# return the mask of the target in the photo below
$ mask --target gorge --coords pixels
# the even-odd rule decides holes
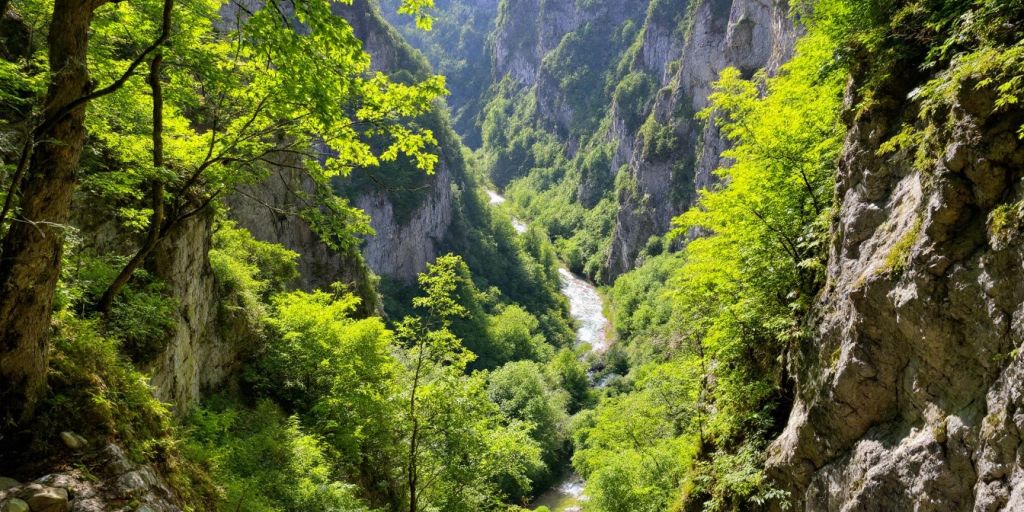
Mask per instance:
[[[4,0],[0,10],[0,512],[331,511],[372,512],[1008,511],[1024,510],[1024,180],[1024,4],[1017,0],[49,0]]]

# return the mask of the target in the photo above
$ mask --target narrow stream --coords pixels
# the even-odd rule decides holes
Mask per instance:
[[[491,205],[499,205],[507,201],[505,198],[493,190],[486,190],[489,197],[489,201]],[[513,227],[517,233],[521,234],[525,233],[527,229],[527,225],[523,222],[513,217],[512,222]]]
[[[578,325],[576,339],[578,344],[588,343],[591,352],[602,353],[608,348],[609,340],[607,333],[610,324],[603,312],[603,300],[595,287],[585,280],[575,275],[563,266],[559,271],[561,282],[561,293],[568,298],[570,305],[570,313]],[[534,510],[545,505],[553,512],[580,512],[584,499],[584,480],[569,467],[561,482],[539,495],[529,508]],[[499,205],[507,201],[504,197],[492,190],[487,190],[490,205]],[[527,225],[514,217],[512,221],[514,229],[520,234],[526,231]]]

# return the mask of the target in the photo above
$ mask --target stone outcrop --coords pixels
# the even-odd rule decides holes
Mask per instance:
[[[581,21],[581,15],[574,0],[507,0],[499,6],[498,22],[493,39],[493,72],[497,82],[505,75],[520,84],[529,86],[536,83],[543,58],[558,45],[564,35],[578,27]]]
[[[300,174],[290,170],[287,164],[275,170],[267,183],[252,187],[232,199],[232,215],[257,238],[282,244],[300,254],[301,285],[305,288],[324,288],[335,282],[346,282],[363,296],[365,314],[377,311],[379,304],[368,277],[367,267],[375,273],[407,283],[413,283],[416,277],[439,252],[439,241],[446,236],[452,217],[451,184],[455,178],[452,171],[452,154],[461,151],[454,138],[438,137],[442,141],[440,166],[433,175],[424,177],[420,200],[411,213],[401,217],[396,214],[397,207],[384,184],[372,180],[355,190],[344,178],[336,184],[343,194],[352,198],[352,203],[366,212],[376,233],[366,237],[360,255],[343,253],[328,248],[301,218],[282,214],[299,208],[299,194],[311,192],[310,185]],[[375,70],[390,72],[401,70],[422,78],[431,72],[423,58],[401,40],[401,36],[381,18],[375,7],[365,0],[358,0],[350,5],[337,3],[332,7],[335,13],[349,21],[371,58]]]
[[[414,282],[418,274],[440,253],[442,243],[452,222],[453,210],[451,183],[453,175],[445,163],[437,171],[430,181],[427,197],[405,222],[397,220],[394,205],[382,191],[371,191],[360,196],[355,204],[371,216],[371,224],[376,233],[365,240],[363,253],[368,265],[376,272],[409,283]]]
[[[700,2],[683,2],[671,11],[679,14],[680,6],[688,16],[683,19],[686,39],[674,40],[668,27],[658,23],[660,16],[648,23],[641,52],[643,68],[661,78],[663,87],[654,100],[647,128],[640,130],[628,147],[632,148],[628,169],[630,186],[621,188],[618,194],[619,208],[604,278],[610,280],[636,266],[638,257],[650,238],[664,235],[671,227],[671,219],[691,206],[699,190],[711,186],[715,180],[713,172],[721,164],[721,154],[728,146],[715,125],[696,119],[695,114],[708,107],[708,95],[721,70],[729,66],[738,67],[746,77],[763,68],[771,75],[791,54],[798,32],[789,17],[788,0],[709,0]],[[652,141],[655,137],[672,139],[670,148]],[[667,65],[678,58],[677,66]]]
[[[994,110],[995,91],[966,84],[951,107],[942,109],[927,121],[940,126],[928,146],[937,148],[934,159],[918,160],[911,151],[878,152],[883,142],[917,119],[916,102],[907,101],[908,94],[928,77],[898,77],[874,89],[874,106],[853,116],[853,106],[859,104],[863,77],[856,74],[847,96],[849,130],[837,180],[838,211],[829,255],[828,282],[817,308],[817,336],[801,345],[788,364],[796,380],[796,402],[784,432],[771,447],[768,471],[790,493],[798,509],[820,511],[918,510],[923,511],[1007,511],[1024,509],[1024,357],[1017,350],[1024,341],[1024,242],[1022,235],[1024,146],[1015,133],[1024,122],[1024,110]]]
[[[646,0],[624,0],[617,2],[594,2],[582,5],[574,0],[506,0],[499,6],[499,17],[492,42],[493,66],[493,80],[498,83],[507,77],[520,87],[531,88],[537,103],[536,115],[539,122],[548,130],[568,142],[568,153],[572,154],[580,140],[568,140],[575,113],[571,105],[570,92],[565,90],[560,78],[547,62],[551,55],[558,52],[566,37],[585,28],[589,24],[602,27],[600,37],[587,51],[599,55],[608,51],[600,45],[608,45],[615,30],[628,20],[640,23],[647,4]],[[586,94],[598,94],[602,91],[586,91]],[[612,62],[619,56],[610,55]],[[602,69],[590,69],[599,74]]]
[[[176,412],[183,413],[202,396],[202,392],[219,385],[242,365],[240,354],[251,332],[227,330],[218,317],[217,305],[220,301],[208,256],[211,245],[213,215],[198,215],[187,220],[167,237],[153,253],[153,267],[155,274],[167,283],[169,293],[177,302],[175,326],[163,350],[151,364],[151,381],[157,398],[174,405]]]
[[[179,500],[171,487],[157,469],[150,465],[144,465],[133,463],[121,447],[115,444],[109,444],[101,450],[88,454],[79,467],[48,474],[24,485],[7,478],[13,485],[0,486],[0,509],[4,512],[23,512],[16,507],[24,504],[33,512],[180,512]]]

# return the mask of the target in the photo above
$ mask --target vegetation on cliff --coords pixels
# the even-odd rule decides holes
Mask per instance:
[[[698,0],[534,2],[552,25],[528,26],[538,12],[516,13],[510,0],[386,0],[393,30],[367,0],[223,3],[219,0],[0,0],[0,474],[27,478],[70,471],[101,481],[110,445],[123,447],[128,463],[153,470],[150,489],[167,484],[170,502],[187,510],[518,511],[572,470],[585,481],[585,512],[784,510],[807,505],[794,476],[770,473],[769,448],[801,413],[799,386],[830,386],[805,376],[828,374],[846,355],[819,337],[847,240],[859,231],[888,230],[875,265],[857,281],[914,279],[923,240],[936,240],[934,217],[954,202],[980,229],[956,249],[1014,251],[1024,222],[1019,176],[1024,135],[1024,7],[1019,0],[798,0],[783,21],[799,27],[792,57],[776,70],[717,68],[704,111],[661,100],[678,89],[679,47],[694,43]],[[370,273],[359,253],[374,229],[356,202],[373,190],[386,200],[396,226],[409,223],[441,191],[446,228],[414,283]],[[623,207],[650,208],[652,185],[629,171],[632,157],[669,165],[666,200],[691,206],[674,219],[671,231],[649,237],[621,276],[607,262]],[[299,173],[296,209],[261,203],[276,219],[298,217],[317,239],[290,248],[256,238],[233,212],[231,198],[257,190],[282,170]],[[922,176],[901,194],[942,199],[902,212],[905,226],[862,227],[885,215],[877,193],[856,219],[847,218],[846,188],[882,186],[856,180],[854,162],[867,158],[900,161],[890,171]],[[566,270],[603,283],[613,345],[602,351],[578,343],[563,287]],[[352,281],[301,289],[299,261],[305,249],[342,256]],[[709,149],[698,135],[681,133],[680,118],[721,135],[720,166],[698,191],[688,155]],[[1001,133],[974,161],[948,142],[954,133],[976,133],[991,117]],[[989,283],[1018,270],[1019,257],[1000,255],[967,280]],[[998,304],[1000,338],[1018,336],[1014,305]],[[453,80],[454,125],[440,100],[446,83],[426,61]],[[950,264],[936,243],[928,273],[943,275]],[[497,187],[509,197],[508,207],[491,207],[486,187]],[[114,499],[118,506],[142,510],[143,493]],[[1013,350],[985,356],[995,368],[1019,357]],[[360,38],[375,41],[388,69],[373,61]],[[932,435],[943,451],[949,438],[944,420]],[[815,361],[800,359],[808,347],[823,348]],[[517,69],[498,69],[496,52]],[[818,468],[840,455],[806,461]]]

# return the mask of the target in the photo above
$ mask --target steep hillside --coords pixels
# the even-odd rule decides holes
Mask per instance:
[[[491,77],[491,61],[488,40],[495,27],[499,0],[437,0],[431,12],[433,17],[431,30],[425,31],[417,27],[415,18],[396,13],[400,0],[384,0],[381,4],[381,10],[389,22],[398,29],[409,44],[423,53],[433,66],[435,72],[446,76],[450,93],[446,100],[451,112],[454,128],[468,146],[475,148],[480,146],[479,119]]]
[[[714,124],[695,117],[707,105],[712,83],[723,68],[736,65],[749,75],[764,68],[771,75],[790,55],[797,31],[790,20],[787,2],[658,0],[617,5],[546,2],[522,5],[505,1],[493,39],[494,83],[483,127],[483,160],[494,183],[505,188],[522,214],[545,225],[571,268],[607,282],[668,246],[661,238],[670,228],[670,220],[693,204],[698,190],[709,187],[726,144]]]
[[[814,336],[794,349],[788,362],[796,382],[796,402],[784,432],[773,444],[769,470],[794,493],[795,502],[807,510],[1015,510],[1024,506],[1024,488],[1020,483],[1021,344],[1024,340],[1021,223],[1024,112],[1018,105],[1024,11],[1005,2],[983,2],[942,10],[879,9],[865,15],[850,32],[888,34],[878,46],[860,46],[861,58],[854,66],[845,100],[848,129],[837,175],[837,207],[828,256],[827,283],[814,310]]]
[[[695,115],[708,107],[712,84],[725,67],[737,67],[745,77],[763,70],[771,77],[791,55],[798,31],[789,16],[789,1],[714,1],[692,2],[685,6],[687,15],[676,29],[682,29],[686,35],[680,48],[663,51],[672,44],[662,39],[666,29],[657,23],[668,17],[655,13],[641,49],[644,67],[657,77],[658,69],[670,77],[666,82],[663,78],[647,119],[637,132],[624,131],[634,140],[619,143],[620,147],[631,149],[626,172],[621,180],[628,185],[618,189],[618,211],[604,278],[610,280],[635,266],[653,237],[660,238],[671,229],[671,219],[693,205],[699,190],[710,188],[716,181],[713,171],[718,168],[728,143],[714,123],[699,119]],[[666,67],[671,54],[673,70]],[[683,6],[678,4],[672,12],[679,12]],[[656,8],[671,9],[667,4]]]
[[[0,512],[183,511],[509,512],[964,511],[1024,511],[1024,18],[1023,0],[292,0],[282,2],[201,0],[0,0]]]
[[[74,47],[102,81],[114,80],[73,123],[80,154],[46,154],[82,171],[68,177],[67,225],[58,217],[36,217],[18,180],[25,169],[7,165],[32,152],[33,107],[46,96],[46,80],[62,83],[63,75],[35,65],[59,50],[54,38],[25,42],[14,37],[46,30],[61,35],[68,11],[34,3],[3,3],[3,128],[4,239],[12,248],[39,242],[10,228],[43,220],[42,242],[53,245],[52,290],[40,285],[30,304],[7,302],[10,310],[45,305],[44,330],[9,332],[0,357],[4,379],[0,432],[0,503],[4,510],[43,503],[55,510],[347,510],[436,508],[469,512],[524,499],[555,474],[565,451],[564,415],[571,392],[547,376],[549,362],[562,350],[564,371],[576,371],[568,306],[558,291],[558,276],[549,242],[537,233],[517,235],[507,216],[489,211],[438,96],[444,91],[425,60],[384,21],[373,2],[286,4],[153,1],[131,6],[80,5],[80,27],[94,42]],[[520,364],[506,387],[523,378],[539,386],[552,428],[539,433],[483,376],[511,361]],[[8,270],[16,283],[34,282],[28,269]],[[34,370],[37,387],[13,386]],[[32,353],[42,365],[19,364],[21,353]],[[444,421],[452,428],[440,432],[419,427]],[[133,39],[121,37],[128,25],[138,26]],[[421,470],[429,483],[415,485]]]

